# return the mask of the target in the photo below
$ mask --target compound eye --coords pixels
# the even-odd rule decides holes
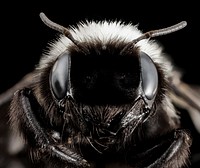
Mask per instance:
[[[70,56],[66,53],[62,54],[64,55],[59,56],[52,69],[52,71],[50,77],[50,85],[53,93],[55,97],[59,100],[63,99],[66,95],[70,84],[70,76],[69,78],[70,72],[70,64],[71,66]]]
[[[142,84],[142,88],[145,95],[148,100],[152,100],[155,96],[158,88],[158,73],[154,63],[150,57],[145,53],[144,52],[140,52],[141,74]]]

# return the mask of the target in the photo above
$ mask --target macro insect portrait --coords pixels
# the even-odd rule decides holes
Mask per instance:
[[[0,95],[0,106],[9,102],[9,109],[8,114],[10,127],[16,140],[18,134],[22,146],[20,152],[24,152],[33,167],[50,168],[164,168],[182,168],[191,166],[191,154],[190,150],[193,140],[190,130],[183,127],[181,120],[181,108],[186,110],[191,117],[196,129],[200,131],[196,124],[200,118],[200,94],[192,87],[181,80],[181,72],[172,64],[171,58],[163,51],[163,47],[154,38],[181,31],[188,23],[183,21],[165,28],[160,28],[146,32],[139,31],[138,26],[117,21],[89,21],[81,22],[74,26],[65,27],[49,19],[44,13],[40,13],[41,20],[45,25],[59,33],[59,37],[49,44],[49,50],[43,54],[36,68],[10,89]],[[192,117],[195,112],[196,116]]]

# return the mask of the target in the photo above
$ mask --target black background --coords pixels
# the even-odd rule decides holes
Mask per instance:
[[[149,30],[163,28],[177,23],[184,20],[188,23],[187,27],[175,33],[170,34],[166,36],[161,36],[156,38],[163,45],[165,50],[172,58],[175,65],[182,69],[184,73],[183,80],[192,84],[200,84],[199,71],[200,73],[199,56],[199,37],[200,39],[199,11],[197,2],[187,1],[174,2],[166,1],[152,2],[136,1],[98,1],[89,2],[83,1],[65,1],[39,2],[37,3],[33,1],[19,2],[14,2],[8,1],[1,5],[0,15],[1,19],[1,34],[0,77],[0,93],[9,88],[19,80],[26,74],[34,69],[37,64],[44,49],[46,49],[47,43],[54,39],[58,33],[44,25],[39,16],[39,12],[44,12],[51,20],[66,27],[79,21],[87,19],[92,20],[101,20],[105,19],[116,20],[121,20],[127,22],[131,22],[134,24],[139,24],[139,28],[144,32]]]

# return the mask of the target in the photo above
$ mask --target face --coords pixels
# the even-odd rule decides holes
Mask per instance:
[[[77,103],[94,104],[115,104],[128,103],[133,100],[138,96],[136,92],[139,86],[140,80],[140,69],[139,60],[138,56],[131,53],[127,54],[120,54],[120,51],[116,51],[107,45],[108,49],[102,49],[90,51],[89,55],[85,55],[81,52],[72,51],[69,53],[65,53],[60,56],[56,62],[50,77],[50,82],[53,95],[58,98],[63,99],[70,90],[72,90],[72,96]],[[61,57],[66,57],[66,59],[70,59],[70,63],[68,62],[64,66],[66,67],[61,67],[60,63],[64,59]],[[58,78],[58,74],[63,71],[62,79]]]

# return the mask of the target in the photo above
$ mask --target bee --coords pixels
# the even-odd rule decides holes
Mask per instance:
[[[152,38],[169,34],[181,30],[187,25],[186,20],[169,27],[150,31],[144,33],[138,29],[137,25],[127,24],[117,21],[103,21],[99,22],[91,21],[80,22],[76,26],[64,27],[48,19],[44,13],[40,13],[40,17],[44,24],[60,33],[59,37],[49,44],[49,50],[43,54],[34,71],[27,75],[18,83],[6,92],[0,95],[0,105],[11,100],[8,114],[10,127],[24,142],[25,149],[30,155],[32,164],[44,168],[113,168],[180,168],[190,165],[190,148],[192,144],[192,137],[189,130],[182,128],[180,112],[177,107],[184,107],[188,111],[198,131],[199,129],[197,125],[200,114],[199,97],[189,85],[181,80],[181,72],[174,67],[170,58],[163,50],[162,46]],[[193,117],[194,110],[197,117]]]

